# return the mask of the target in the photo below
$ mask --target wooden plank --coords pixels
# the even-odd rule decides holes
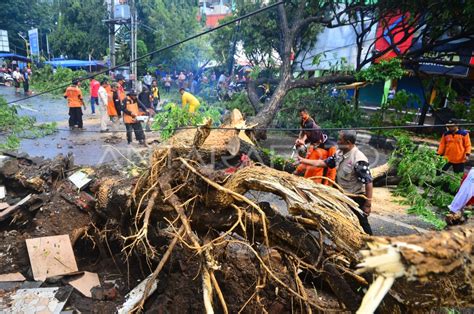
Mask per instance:
[[[30,194],[24,198],[19,202],[16,204],[11,206],[4,210],[0,212],[0,221],[2,221],[6,219],[12,215],[14,213],[19,210],[21,206],[31,199],[32,195]]]
[[[91,298],[92,296],[91,289],[97,286],[100,286],[100,281],[97,273],[85,272],[84,273],[84,274],[78,278],[72,280],[68,282],[72,286],[82,294],[87,297]]]
[[[42,281],[49,277],[68,274],[79,271],[77,265],[71,243],[68,235],[58,235],[60,236],[40,237],[42,238],[27,239],[26,242],[28,252],[34,279]]]
[[[21,273],[17,272],[18,273],[14,273],[0,274],[0,282],[18,282],[25,281],[26,279]]]

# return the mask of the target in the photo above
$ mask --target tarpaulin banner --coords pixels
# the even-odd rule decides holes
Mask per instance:
[[[39,40],[38,29],[33,29],[28,31],[29,40],[30,48],[31,55],[35,55],[39,56],[40,55],[39,46]]]

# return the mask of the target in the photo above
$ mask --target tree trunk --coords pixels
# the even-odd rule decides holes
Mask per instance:
[[[178,241],[180,249],[197,258],[198,271],[202,276],[202,286],[194,293],[204,292],[202,301],[208,311],[219,306],[212,303],[214,293],[222,308],[226,308],[224,302],[235,297],[233,290],[221,290],[222,287],[240,282],[238,290],[253,291],[252,297],[229,303],[230,312],[238,312],[247,301],[269,312],[276,305],[267,301],[277,298],[291,309],[294,301],[308,312],[312,310],[355,311],[364,295],[362,287],[369,287],[372,276],[360,277],[357,265],[362,262],[363,270],[377,278],[376,283],[391,277],[387,284],[394,284],[380,309],[389,313],[400,310],[404,306],[418,306],[426,309],[444,306],[459,306],[466,307],[474,305],[472,280],[473,266],[473,227],[460,228],[454,231],[393,238],[370,237],[363,232],[353,211],[358,211],[357,204],[339,190],[261,165],[240,164],[229,172],[229,168],[216,170],[214,162],[228,155],[227,146],[237,134],[235,130],[210,130],[207,124],[191,134],[187,130],[178,133],[166,143],[156,147],[150,159],[148,170],[138,177],[130,179],[116,173],[98,172],[88,192],[95,193],[97,206],[81,208],[87,211],[96,234],[101,234],[100,229],[107,230],[106,237],[117,245],[121,245],[126,256],[145,256],[150,263],[159,263],[155,277],[162,282],[168,279],[167,274],[159,274],[167,260],[162,260],[161,248]],[[238,279],[225,277],[232,265],[222,254],[235,254],[235,244],[244,249],[247,256],[245,267],[259,271],[245,287],[245,269],[235,269]],[[283,199],[284,207],[274,208],[253,195],[264,193],[270,199]],[[323,304],[320,295],[328,295],[342,305]],[[2,171],[18,182],[20,177],[13,174],[14,166]],[[177,254],[174,244],[166,256]],[[363,306],[374,307],[370,302],[362,301]],[[78,231],[72,228],[72,235],[76,240]],[[22,169],[24,177],[31,173]],[[187,265],[189,258],[179,262]],[[96,241],[105,241],[98,236]]]

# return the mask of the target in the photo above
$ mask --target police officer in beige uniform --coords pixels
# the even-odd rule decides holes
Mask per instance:
[[[358,204],[363,213],[354,211],[364,231],[368,234],[373,234],[367,218],[371,211],[371,202],[373,190],[372,180],[367,157],[359,150],[355,144],[356,140],[356,132],[351,130],[339,132],[338,143],[338,149],[336,154],[324,160],[313,160],[302,158],[298,156],[300,163],[317,167],[337,168],[336,181],[343,189],[347,193],[352,194],[351,198]]]

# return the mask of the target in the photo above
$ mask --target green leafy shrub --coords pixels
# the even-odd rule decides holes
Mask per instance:
[[[219,111],[216,107],[211,107],[206,104],[201,103],[198,111],[194,114],[190,113],[187,109],[173,103],[168,103],[163,109],[165,110],[156,114],[151,128],[156,131],[160,131],[161,137],[164,140],[170,138],[179,128],[189,126],[196,126],[204,122],[208,118],[212,119],[214,127],[220,125],[220,119],[221,115]]]
[[[51,92],[54,95],[62,95],[65,88],[59,88],[59,86],[65,86],[71,84],[72,80],[78,78],[78,79],[83,78],[90,76],[90,74],[83,70],[74,71],[70,69],[66,68],[58,67],[54,73],[53,69],[50,65],[46,65],[46,66],[40,69],[36,69],[33,73],[31,80],[31,88],[38,92],[42,92],[50,90],[57,88],[57,89]],[[89,80],[83,80],[80,86],[84,96],[89,93]],[[100,81],[108,76],[104,75],[99,75],[95,78]]]
[[[0,97],[0,130],[1,136],[0,149],[16,149],[19,147],[21,138],[36,138],[45,136],[54,133],[57,127],[56,123],[36,124],[36,120],[32,117],[26,116],[19,116],[17,112],[17,107],[8,105],[4,98]]]
[[[406,74],[406,70],[402,66],[402,60],[397,58],[393,58],[389,60],[383,60],[377,63],[372,64],[370,67],[361,71],[356,74],[356,79],[360,81],[375,82],[385,81],[389,79],[399,79]]]
[[[234,109],[238,109],[245,116],[254,116],[256,113],[254,108],[249,101],[247,93],[243,91],[243,92],[233,94],[231,100],[226,102],[221,103],[220,105],[228,110],[232,111]]]
[[[261,148],[262,152],[270,158],[271,166],[276,169],[278,170],[285,171],[291,173],[295,171],[296,167],[294,164],[295,163],[295,159],[290,158],[286,158],[277,154],[274,150],[269,149],[265,148]]]
[[[397,174],[402,178],[396,190],[396,194],[404,196],[406,200],[402,203],[412,206],[408,209],[408,213],[418,215],[438,229],[443,229],[446,225],[445,221],[439,218],[434,209],[438,208],[445,210],[452,201],[454,195],[459,188],[461,179],[460,175],[448,173],[440,173],[442,167],[447,163],[445,159],[437,155],[435,151],[424,145],[418,146],[410,139],[407,134],[397,136],[397,148],[392,154],[389,162],[397,168]]]

